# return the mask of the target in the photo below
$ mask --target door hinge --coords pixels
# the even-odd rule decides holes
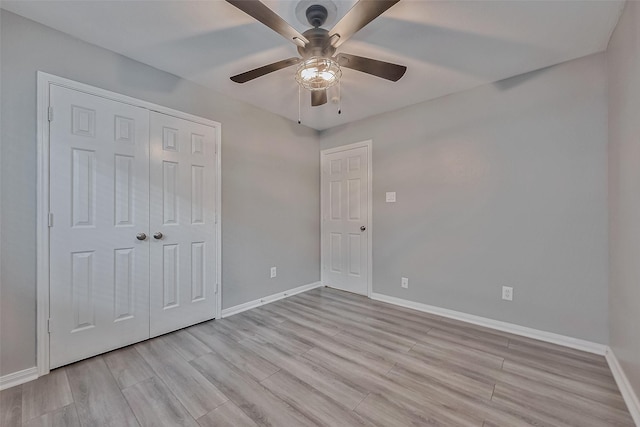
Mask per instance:
[[[52,333],[52,320],[50,317],[47,322],[47,329],[49,334]]]
[[[53,107],[49,106],[48,109],[48,120],[49,122],[53,121]]]
[[[54,217],[53,213],[50,212],[48,215],[48,227],[53,227],[54,221]]]

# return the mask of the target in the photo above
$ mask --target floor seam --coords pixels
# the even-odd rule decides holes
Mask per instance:
[[[104,358],[101,354],[102,361],[105,365],[106,368],[110,375],[113,379],[116,385],[118,390],[124,401],[130,409],[139,426],[142,427],[142,424],[123,392],[123,390],[114,375],[112,371],[104,359]],[[133,349],[134,348],[137,353],[137,350],[134,345]],[[140,357],[142,357],[141,354]],[[82,422],[81,419],[80,422]],[[146,364],[146,359],[145,362]]]
[[[355,412],[362,402],[372,393],[370,392],[368,392],[360,401],[354,408],[352,411]]]

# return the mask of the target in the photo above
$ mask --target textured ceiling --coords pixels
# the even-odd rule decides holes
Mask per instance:
[[[342,115],[337,114],[337,105],[331,103],[318,107],[310,107],[309,94],[303,92],[302,120],[305,125],[320,130],[460,91],[604,50],[622,9],[623,1],[481,1],[420,1],[402,0],[342,45],[338,51],[407,65],[409,71],[396,84],[348,69],[343,69],[342,90]],[[296,46],[224,1],[63,1],[2,1],[3,8],[66,33],[224,93],[293,120],[298,116],[298,91],[294,76],[295,67],[284,69],[241,85],[230,81],[229,76],[269,63],[297,55]],[[265,1],[266,4],[302,33],[306,28],[295,13],[299,1]],[[337,10],[327,24],[327,29],[349,10],[356,1],[333,0]]]

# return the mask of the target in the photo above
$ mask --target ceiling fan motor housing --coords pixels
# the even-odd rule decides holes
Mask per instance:
[[[330,57],[334,54],[336,49],[331,45],[328,31],[322,28],[313,28],[304,32],[303,35],[310,41],[305,47],[299,46],[297,49],[302,58],[306,59],[317,56],[324,57]]]
[[[298,51],[304,60],[313,57],[329,57],[334,54],[335,48],[331,45],[328,31],[320,27],[325,23],[328,15],[327,9],[323,5],[316,4],[308,7],[306,11],[306,16],[309,23],[313,27],[302,34],[310,41],[305,47],[299,46]]]

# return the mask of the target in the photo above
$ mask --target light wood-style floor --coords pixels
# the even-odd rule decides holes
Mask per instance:
[[[380,426],[428,425],[449,426],[633,426],[632,420],[603,357],[490,330],[378,302],[335,290],[321,288],[224,319],[208,322],[52,371],[38,380],[1,392],[2,409],[0,421],[2,426],[235,426],[375,425]]]

